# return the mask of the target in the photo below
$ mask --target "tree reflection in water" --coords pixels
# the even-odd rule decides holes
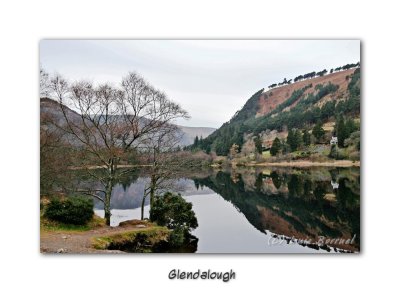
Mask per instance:
[[[251,180],[247,170],[236,170],[234,180],[229,172],[221,171],[214,175],[200,179],[194,179],[196,186],[207,186],[235,205],[253,226],[264,233],[271,232],[285,238],[310,239],[314,242],[318,242],[320,235],[326,239],[352,239],[355,234],[353,244],[337,243],[330,243],[331,247],[354,251],[359,251],[360,247],[360,175],[359,168],[326,169],[295,169],[256,170],[251,175],[256,177]],[[337,188],[332,187],[331,181],[338,184]]]

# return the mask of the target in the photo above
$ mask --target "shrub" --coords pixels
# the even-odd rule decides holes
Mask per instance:
[[[180,227],[174,229],[169,236],[168,240],[172,247],[178,247],[184,244],[184,241],[185,243],[187,233],[184,228]]]
[[[331,145],[331,149],[329,155],[330,158],[337,158],[338,154],[338,149],[337,145]]]
[[[340,149],[339,147],[337,157],[338,160],[342,160],[349,159],[349,157],[348,150],[346,149]]]
[[[44,216],[50,219],[67,224],[71,224],[80,225],[86,224],[92,218],[94,213],[93,208],[93,203],[92,199],[86,197],[80,196],[72,196],[62,200],[56,198],[52,199],[46,208]]]
[[[353,161],[361,160],[360,159],[360,152],[358,151],[354,151],[349,154],[349,159]]]
[[[150,211],[150,219],[159,225],[167,227],[174,230],[171,234],[170,239],[171,244],[177,246],[183,243],[184,239],[188,236],[190,230],[197,227],[198,225],[197,219],[193,210],[192,209],[192,204],[185,201],[180,194],[175,194],[168,192],[161,196],[157,196],[154,201]]]

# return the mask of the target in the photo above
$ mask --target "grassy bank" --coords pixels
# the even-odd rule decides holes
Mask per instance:
[[[84,225],[80,225],[66,224],[50,220],[43,216],[41,216],[40,221],[40,225],[41,231],[46,232],[79,232],[93,230],[97,228],[105,227],[106,226],[105,221],[104,219],[95,215],[94,215],[92,219],[88,223]]]
[[[123,222],[118,227],[111,227],[106,225],[104,219],[96,216],[85,225],[73,225],[60,223],[49,220],[42,216],[40,224],[40,251],[43,253],[120,253],[124,251],[135,252],[151,252],[155,248],[165,244],[171,231],[165,227],[162,227],[150,222],[138,220],[134,220]]]
[[[147,227],[139,230],[124,231],[119,233],[97,237],[92,238],[92,245],[95,249],[102,250],[118,250],[143,253],[148,252],[153,252],[155,248],[167,242],[170,234],[170,230],[165,227],[161,227],[152,224]]]

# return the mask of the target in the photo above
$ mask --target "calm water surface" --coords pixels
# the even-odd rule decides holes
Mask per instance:
[[[272,169],[246,169],[231,171],[216,171],[192,174],[185,178],[176,179],[176,188],[192,206],[197,217],[199,226],[191,233],[198,238],[197,253],[315,253],[358,252],[360,247],[360,168],[323,168],[301,169],[286,168]],[[112,214],[111,225],[116,226],[123,221],[140,218],[140,205],[145,184],[148,180],[145,176],[134,178],[129,182],[114,186],[112,200]],[[103,216],[102,205],[99,201],[95,203],[96,214]],[[149,207],[147,202],[144,217],[148,217]]]

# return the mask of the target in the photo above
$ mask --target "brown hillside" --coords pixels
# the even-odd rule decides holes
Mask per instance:
[[[311,83],[314,84],[312,88],[306,90],[305,94],[315,91],[314,87],[318,84],[325,84],[330,82],[334,84],[339,85],[339,90],[333,95],[328,95],[318,103],[324,104],[327,100],[344,98],[344,96],[347,86],[351,79],[346,80],[346,76],[350,76],[357,69],[353,68],[348,70],[338,72],[319,77],[314,78],[301,81],[288,85],[282,86],[268,91],[262,94],[259,101],[259,110],[256,115],[256,117],[262,116],[267,114],[274,110],[276,107],[290,97],[295,90],[298,90],[306,86]],[[292,107],[297,104],[297,100],[296,102],[292,104]]]

